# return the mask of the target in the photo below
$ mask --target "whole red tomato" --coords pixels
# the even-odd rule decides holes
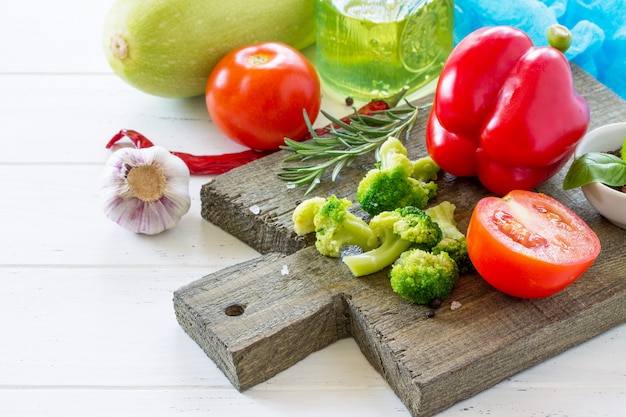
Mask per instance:
[[[321,94],[319,77],[313,65],[297,50],[284,44],[267,42],[239,48],[226,55],[217,65],[212,72],[207,83],[206,92],[206,104],[211,119],[224,134],[233,141],[256,150],[273,150],[284,144],[284,137],[296,140],[302,138],[308,131],[303,114],[305,110],[312,124],[317,118],[321,104]]]
[[[521,298],[543,298],[557,293],[575,281],[588,269],[600,253],[600,243],[598,237],[588,225],[570,209],[553,198],[543,194],[530,191],[513,190],[502,198],[486,197],[478,202],[472,214],[466,236],[467,249],[471,260],[477,271],[485,280],[497,289],[507,294]]]

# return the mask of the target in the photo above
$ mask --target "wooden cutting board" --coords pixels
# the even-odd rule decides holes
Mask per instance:
[[[587,203],[579,189],[564,192],[560,187],[567,168],[537,190],[553,196],[573,209],[595,230],[601,240],[602,252],[594,265],[577,282],[553,297],[539,300],[520,300],[505,295],[491,288],[477,275],[462,276],[452,294],[431,319],[427,317],[428,307],[411,304],[391,291],[386,271],[367,277],[354,279],[341,261],[319,255],[309,240],[298,237],[292,231],[291,212],[303,197],[303,189],[289,189],[275,175],[287,153],[279,152],[218,177],[201,188],[202,216],[262,253],[259,258],[213,273],[177,290],[174,295],[174,306],[178,322],[219,367],[237,389],[244,390],[268,379],[312,353],[343,337],[353,337],[369,361],[385,378],[413,416],[431,416],[517,373],[626,321],[626,258],[624,254],[625,231],[607,222]],[[626,121],[626,103],[576,66],[574,70],[576,89],[588,100],[591,110],[591,129],[606,123]],[[474,179],[463,179],[444,174],[440,178],[437,202],[447,200],[456,204],[460,230],[465,231],[473,207],[480,198],[489,195]],[[312,195],[326,196],[332,193],[355,200],[356,183],[373,164],[372,156],[363,158],[344,172],[338,182],[323,182]],[[412,158],[425,155],[424,134],[427,112],[423,112],[416,123],[407,147]],[[454,300],[462,305],[457,310],[450,307]]]

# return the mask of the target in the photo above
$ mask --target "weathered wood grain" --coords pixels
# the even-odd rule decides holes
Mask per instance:
[[[426,318],[427,307],[413,305],[394,294],[389,287],[386,271],[360,279],[353,279],[340,260],[322,257],[291,229],[291,211],[303,197],[301,189],[289,189],[274,176],[285,155],[280,152],[216,178],[202,188],[203,217],[265,254],[249,262],[219,271],[179,289],[174,295],[174,306],[179,323],[216,363],[238,389],[243,390],[264,381],[310,354],[340,338],[353,336],[372,365],[381,373],[414,416],[430,416],[501,381],[512,375],[593,337],[626,320],[626,271],[623,242],[626,232],[610,224],[589,206],[579,190],[563,191],[560,186],[567,167],[538,189],[565,203],[585,219],[600,237],[603,249],[597,261],[583,277],[559,294],[543,300],[521,300],[506,296],[490,287],[477,275],[464,276],[434,318]],[[589,101],[592,114],[592,127],[626,119],[626,103],[579,69],[574,69],[577,90]],[[488,194],[475,180],[456,178],[446,174],[440,178],[438,200],[449,200],[457,205],[457,214],[461,230],[465,230],[472,210],[478,199]],[[355,183],[371,165],[372,159],[364,158],[344,173],[339,183],[322,183],[314,194],[354,197]],[[415,127],[408,148],[412,157],[424,154],[423,136],[426,115],[424,111]],[[450,301],[460,301],[462,308],[451,310]],[[249,208],[257,205],[261,212],[255,215]]]

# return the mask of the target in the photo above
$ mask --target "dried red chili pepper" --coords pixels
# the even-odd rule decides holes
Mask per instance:
[[[358,114],[371,116],[378,111],[388,110],[396,106],[404,95],[404,90],[397,95],[386,100],[380,99],[374,99],[359,108],[356,112]],[[327,125],[327,126],[315,129],[314,131],[317,136],[322,136],[331,132],[331,124]],[[351,124],[351,118],[354,114],[354,113],[344,117],[339,120],[347,124]],[[312,137],[311,133],[307,133],[300,141],[311,139]]]
[[[243,152],[230,153],[219,155],[206,155],[200,156],[174,151],[169,152],[175,155],[182,159],[188,167],[192,175],[206,175],[221,174],[248,163],[268,155],[276,151],[262,151],[248,150]],[[106,148],[109,149],[122,139],[127,136],[137,148],[146,148],[154,146],[153,142],[142,134],[136,131],[127,129],[122,129],[106,144]]]

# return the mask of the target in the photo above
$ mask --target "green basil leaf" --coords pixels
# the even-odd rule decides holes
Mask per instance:
[[[626,161],[626,138],[625,136],[624,141],[621,150],[621,154],[622,160]]]
[[[598,182],[611,186],[621,186],[626,184],[626,161],[612,154],[597,152],[589,152],[574,160],[570,166],[563,183],[563,189],[567,190],[581,186],[589,183]]]

